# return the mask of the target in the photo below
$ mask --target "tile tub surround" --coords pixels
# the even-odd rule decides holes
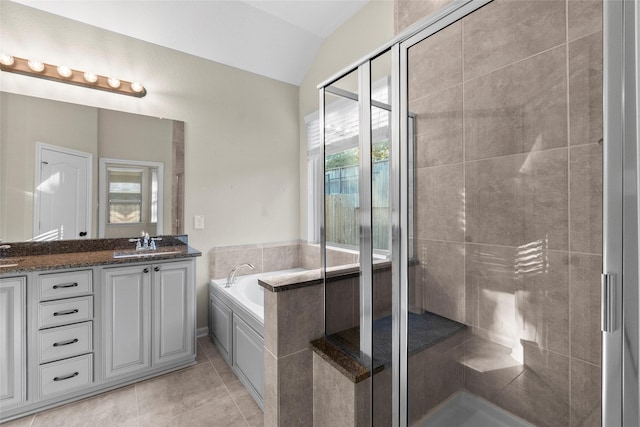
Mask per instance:
[[[263,272],[276,271],[294,268],[303,268],[309,270],[319,269],[321,265],[321,250],[319,245],[298,241],[294,242],[286,242],[216,247],[209,251],[210,278],[215,279],[226,278],[233,267],[246,262],[254,264],[255,270],[245,269],[238,271],[238,276]],[[355,263],[358,255],[346,251],[328,248],[327,253],[327,265],[331,267]]]
[[[422,308],[469,325],[474,337],[465,348],[463,387],[533,423],[575,426],[599,419],[598,377],[600,369],[599,282],[602,260],[602,0],[495,0],[409,50],[409,109],[416,114],[415,252],[418,263],[409,296],[422,300]],[[439,2],[395,0],[396,32],[434,11]]]
[[[201,253],[186,243],[186,236],[182,235],[175,236],[161,236],[163,240],[157,242],[159,250],[152,255],[141,258],[134,257],[126,258],[112,258],[115,250],[135,250],[135,243],[130,242],[126,239],[97,239],[39,242],[28,242],[8,243],[12,248],[3,250],[0,259],[4,262],[17,262],[16,267],[7,267],[0,269],[0,274],[19,272],[51,270],[65,268],[89,267],[99,265],[137,263],[171,258],[198,257]],[[161,252],[172,252],[165,255]]]
[[[263,414],[207,337],[197,339],[197,365],[144,381],[46,411],[2,424],[3,427],[40,426],[85,426],[89,423],[95,425],[148,426],[163,426],[190,425],[259,427],[263,425]]]
[[[313,425],[313,362],[310,342],[322,336],[324,332],[324,293],[320,269],[303,273],[288,275],[281,278],[265,278],[259,282],[265,289],[265,336],[264,423],[268,426]]]

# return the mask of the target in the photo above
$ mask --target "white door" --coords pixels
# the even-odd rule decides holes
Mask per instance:
[[[39,163],[36,167],[36,192],[34,224],[34,240],[55,240],[84,239],[90,237],[90,219],[91,211],[89,206],[91,186],[91,154],[38,143],[37,149],[39,156]]]

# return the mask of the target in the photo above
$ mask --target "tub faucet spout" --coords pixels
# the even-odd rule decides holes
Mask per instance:
[[[235,275],[238,270],[243,267],[247,267],[253,270],[256,268],[250,263],[244,263],[237,266],[231,270],[228,276],[227,281],[225,287],[227,288],[231,287],[232,284],[236,282],[236,280]]]

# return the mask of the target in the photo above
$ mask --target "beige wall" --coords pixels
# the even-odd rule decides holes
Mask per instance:
[[[185,121],[186,148],[185,232],[189,234],[191,245],[205,253],[197,262],[198,327],[206,327],[208,267],[207,250],[222,245],[297,240],[299,232],[299,204],[298,91],[297,87],[53,15],[3,0],[0,4],[0,49],[18,56],[39,58],[45,62],[61,64],[106,75],[112,74],[126,80],[142,80],[149,94],[141,99],[123,96],[7,73],[0,73],[0,90],[115,110]],[[193,230],[193,215],[204,215],[206,229]]]
[[[98,113],[97,109],[71,104],[54,102],[49,100],[3,93],[0,96],[0,112],[3,119],[0,128],[0,237],[6,241],[21,241],[33,236],[33,194],[35,174],[35,141],[93,154],[93,196],[97,198],[97,161],[98,155],[97,130]],[[92,218],[92,234],[96,235],[97,217],[94,210]]]
[[[304,117],[309,114],[318,110],[319,100],[317,85],[341,71],[393,38],[393,18],[394,14],[393,1],[389,0],[371,0],[363,8],[325,40],[320,49],[300,86],[299,124],[300,134],[299,160],[300,164],[300,237],[305,240],[307,236],[307,151],[306,132]]]

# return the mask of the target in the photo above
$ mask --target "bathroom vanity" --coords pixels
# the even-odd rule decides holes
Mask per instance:
[[[0,422],[82,398],[193,364],[196,356],[195,337],[195,258],[201,254],[182,242],[166,236],[164,245],[152,252],[132,252],[130,256],[114,259],[114,250],[126,249],[126,239],[107,239],[67,243],[48,242],[53,247],[45,249],[46,243],[23,243],[12,245],[14,256],[0,258]]]

